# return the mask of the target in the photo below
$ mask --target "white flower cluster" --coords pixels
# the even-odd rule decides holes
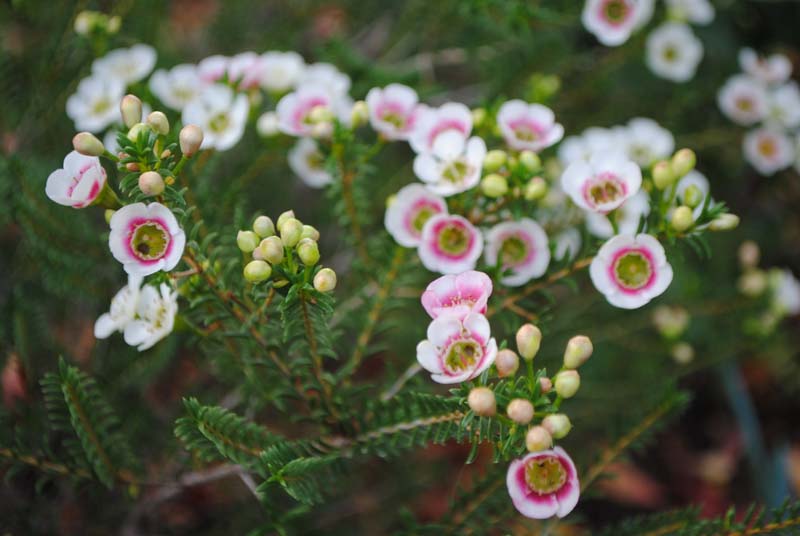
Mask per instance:
[[[794,164],[800,170],[800,89],[797,83],[789,80],[792,73],[791,61],[781,53],[761,58],[753,49],[745,48],[739,52],[739,61],[742,72],[729,78],[718,93],[717,100],[721,111],[736,124],[752,129],[744,137],[742,150],[745,158],[761,175],[770,176]]]

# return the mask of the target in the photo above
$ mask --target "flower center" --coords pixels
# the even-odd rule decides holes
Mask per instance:
[[[442,173],[442,177],[449,182],[454,183],[458,183],[462,182],[464,178],[471,170],[470,166],[462,160],[456,160],[447,166]]]
[[[165,228],[160,223],[153,221],[149,221],[138,226],[134,231],[130,243],[131,249],[141,260],[155,260],[161,258],[165,253],[171,239]]]
[[[767,139],[762,139],[758,144],[758,151],[764,156],[768,158],[776,157],[777,152],[777,148],[773,140]]]
[[[635,251],[631,251],[621,256],[616,262],[614,269],[618,282],[628,289],[637,289],[646,285],[650,278],[652,271],[650,262],[641,252]]]
[[[439,236],[438,243],[441,250],[448,254],[457,255],[464,253],[469,246],[470,241],[468,233],[462,226],[455,224],[448,224],[441,232]]]
[[[427,221],[435,212],[429,207],[421,207],[417,212],[413,218],[411,223],[412,227],[416,232],[421,233],[422,229],[424,225]]]
[[[588,195],[591,202],[596,206],[614,202],[625,195],[625,190],[624,186],[614,174],[603,174],[591,183],[588,189]]]
[[[482,351],[479,345],[473,341],[458,341],[451,345],[445,359],[445,364],[449,371],[455,373],[462,372],[474,368],[478,360],[482,355]]]
[[[566,483],[567,477],[567,473],[565,469],[558,458],[553,456],[544,456],[531,459],[525,465],[525,481],[529,489],[533,492],[542,495],[553,493],[557,491]]]
[[[663,51],[663,57],[666,61],[671,63],[676,61],[679,56],[678,48],[672,45],[668,45],[670,46],[665,47]]]
[[[500,256],[503,266],[514,266],[524,261],[528,253],[528,248],[526,242],[517,236],[510,236],[503,241],[500,250]]]
[[[309,168],[315,170],[320,170],[324,169],[325,159],[321,153],[317,151],[315,151],[308,154],[306,158],[306,162]]]
[[[104,98],[100,98],[94,102],[92,109],[92,114],[99,115],[104,113],[110,108],[111,104],[109,100]]]
[[[751,99],[746,97],[741,97],[736,100],[736,105],[739,110],[747,112],[753,110],[753,103]]]
[[[209,125],[210,129],[214,132],[220,133],[225,131],[228,127],[230,122],[227,113],[218,113],[209,121]]]
[[[514,131],[516,138],[520,140],[529,142],[534,141],[538,138],[538,133],[532,128],[528,126],[518,126]]]
[[[387,111],[382,116],[383,121],[390,124],[397,129],[401,129],[405,127],[405,118],[397,112]]]
[[[616,25],[625,22],[629,13],[629,7],[625,0],[608,0],[602,8],[605,17],[608,22]]]

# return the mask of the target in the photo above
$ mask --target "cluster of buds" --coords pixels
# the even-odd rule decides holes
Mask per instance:
[[[77,34],[88,37],[94,35],[98,35],[105,34],[110,35],[115,34],[119,31],[121,24],[121,19],[118,15],[110,16],[101,12],[88,10],[84,10],[77,14],[74,23],[74,29]]]
[[[537,153],[529,150],[510,153],[501,149],[495,149],[487,152],[483,165],[484,174],[480,184],[481,191],[488,198],[498,198],[512,193],[516,197],[523,197],[529,201],[539,200],[546,195],[548,188],[547,182],[539,175],[542,171],[542,165],[541,160]]]
[[[281,287],[300,278],[305,282],[312,281],[315,289],[320,292],[330,292],[336,287],[336,274],[332,269],[317,267],[320,257],[318,245],[320,234],[314,227],[304,224],[296,218],[293,211],[289,210],[281,214],[276,222],[264,215],[256,217],[250,230],[239,230],[236,241],[239,249],[251,259],[244,267],[244,278],[251,283],[258,283],[268,280],[274,276],[274,286]]]
[[[689,326],[690,318],[689,312],[684,308],[680,306],[673,306],[663,305],[656,308],[652,315],[652,321],[654,326],[661,336],[670,346],[670,351],[673,358],[678,364],[687,364],[693,360],[694,356],[694,348],[687,342],[680,339]]]

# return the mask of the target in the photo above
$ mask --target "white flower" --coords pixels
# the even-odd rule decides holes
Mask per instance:
[[[325,168],[325,158],[314,140],[309,138],[300,138],[293,148],[289,151],[288,158],[289,165],[293,172],[298,175],[305,184],[313,188],[322,188],[331,182],[332,178]]]
[[[685,82],[694,77],[697,67],[703,56],[703,44],[692,32],[689,26],[681,23],[669,22],[662,25],[650,33],[646,42],[646,56],[647,64],[651,71],[658,76],[676,82]]]
[[[338,70],[334,65],[327,63],[316,63],[306,67],[304,71],[300,74],[297,87],[306,86],[312,86],[324,89],[336,96],[343,96],[347,94],[350,88],[351,81],[348,75]]]
[[[237,143],[243,135],[249,111],[249,103],[245,94],[235,94],[230,87],[218,83],[204,88],[200,95],[185,107],[182,114],[182,120],[184,124],[193,124],[202,129],[204,135],[201,148],[205,149],[212,148],[221,151],[229,149]]]
[[[272,111],[268,111],[260,115],[256,124],[256,129],[259,135],[263,137],[270,137],[280,133],[278,115]]]
[[[414,183],[400,189],[386,211],[384,221],[385,227],[397,243],[405,247],[416,247],[420,244],[425,223],[433,216],[437,214],[448,214],[447,206],[444,200],[439,196],[434,194],[423,185]]]
[[[641,15],[637,16],[637,0],[586,0],[583,10],[581,19],[584,27],[590,32],[603,44],[607,46],[617,46],[627,41],[636,25],[641,23]]]
[[[177,301],[177,292],[171,290],[167,284],[161,283],[158,290],[153,286],[144,286],[139,295],[136,310],[137,317],[124,326],[124,341],[131,346],[136,346],[140,352],[150,348],[173,331],[174,320],[178,310]]]
[[[110,51],[104,56],[95,60],[92,65],[92,73],[102,77],[119,81],[126,87],[145,78],[154,68],[156,61],[156,50],[152,47],[141,43],[128,48],[123,48]]]
[[[430,190],[439,195],[448,196],[463,192],[474,187],[479,183],[484,159],[487,151],[485,142],[480,137],[473,137],[466,140],[458,136],[448,136],[442,138],[436,145],[435,152],[418,154],[415,159],[413,165],[414,173],[426,184]]]
[[[782,54],[774,54],[768,57],[760,57],[752,48],[743,48],[739,53],[739,62],[743,71],[753,77],[767,84],[786,82],[792,74],[792,64],[788,57]]]
[[[634,235],[638,229],[641,217],[649,214],[650,208],[649,198],[646,192],[640,191],[625,201],[614,213],[619,233]],[[588,231],[593,235],[602,238],[609,238],[615,234],[612,224],[608,216],[595,212],[586,212],[586,222]]]
[[[106,183],[106,172],[100,163],[99,158],[82,155],[76,151],[72,151],[64,158],[63,167],[52,172],[47,179],[45,191],[47,196],[53,201],[59,204],[76,208],[83,208],[94,202],[103,189]]]
[[[566,166],[576,161],[588,161],[595,153],[608,152],[618,152],[623,151],[629,142],[626,128],[620,127],[610,128],[590,127],[579,136],[568,136],[558,147],[558,157],[562,164]]]
[[[561,184],[563,189],[579,207],[596,212],[606,213],[619,207],[624,201],[638,192],[641,186],[642,179],[640,169],[637,164],[629,160],[620,153],[601,154],[593,155],[589,162],[577,161],[569,165],[561,177]]]
[[[424,369],[431,373],[431,379],[437,383],[448,384],[457,383],[474,379],[494,363],[497,352],[497,345],[495,339],[491,337],[490,325],[485,316],[477,313],[469,313],[461,319],[457,314],[443,314],[432,320],[427,330],[427,339],[420,342],[417,347],[417,360]]]
[[[320,137],[319,127],[326,127],[324,134],[329,134],[332,128],[332,121],[343,114],[345,107],[344,100],[321,86],[303,86],[281,98],[277,105],[276,112],[278,116],[280,130],[287,134],[295,136],[309,136]]]
[[[673,135],[667,130],[651,119],[641,117],[630,120],[627,125],[626,138],[627,143],[626,152],[629,157],[642,167],[649,166],[658,160],[669,157],[673,152],[675,144]]]
[[[563,126],[555,122],[555,117],[553,111],[547,107],[540,104],[528,104],[521,100],[508,100],[501,106],[497,114],[497,124],[506,142],[513,150],[527,150],[538,152],[556,143],[562,139],[564,132]]]
[[[578,229],[571,227],[562,231],[553,237],[555,244],[553,258],[557,260],[562,260],[566,258],[574,258],[580,250],[582,243],[581,233]]]
[[[786,129],[793,129],[800,126],[800,90],[796,82],[790,82],[773,89],[769,96],[769,100],[767,118],[767,122],[777,125]]]
[[[638,0],[636,12],[636,21],[634,27],[634,31],[643,28],[651,20],[654,13],[655,5],[655,0]]]
[[[769,277],[772,299],[772,305],[780,313],[784,315],[795,315],[800,314],[800,281],[787,269],[774,269],[770,271]]]
[[[768,108],[768,96],[762,82],[750,76],[744,75],[735,75],[727,80],[718,93],[717,102],[722,112],[730,119],[738,124],[745,126],[752,125],[760,121],[766,116]]]
[[[429,270],[444,274],[456,274],[473,269],[483,250],[483,235],[469,221],[461,216],[444,214],[440,213],[430,217],[423,226],[421,240],[418,250],[418,254],[423,265]]]
[[[524,218],[518,221],[503,222],[492,227],[486,234],[485,260],[488,265],[494,266],[500,263],[503,273],[511,272],[499,279],[501,283],[508,286],[520,286],[535,278],[539,277],[545,273],[550,261],[550,253],[547,235],[539,224],[528,218]]]
[[[112,215],[110,222],[109,247],[113,256],[121,263],[128,274],[145,276],[162,270],[168,271],[174,268],[180,260],[185,246],[186,238],[173,213],[166,207],[158,202],[147,205],[140,203],[135,203],[121,208]]]
[[[391,84],[383,88],[372,88],[365,97],[369,112],[369,119],[373,129],[380,133],[389,140],[404,140],[408,138],[416,122],[419,110],[417,93],[410,87],[399,84]]]
[[[229,81],[235,84],[239,90],[246,90],[259,87],[262,77],[262,67],[261,56],[252,51],[247,51],[235,55],[230,58],[227,68],[227,73]]]
[[[771,175],[778,171],[788,167],[793,163],[795,156],[794,152],[795,148],[791,140],[782,132],[769,128],[758,128],[746,134],[743,143],[743,152],[746,160],[762,175]]]
[[[200,77],[196,65],[186,64],[180,64],[169,70],[158,69],[154,72],[149,81],[150,90],[160,101],[170,108],[181,112],[188,103],[200,95],[203,87],[207,85]]]
[[[693,211],[693,217],[695,220],[701,215],[706,196],[709,196],[710,188],[709,182],[705,175],[696,170],[692,170],[678,181],[676,189],[676,197],[680,199],[684,199],[686,191],[690,186],[695,186],[702,194],[702,199],[700,203]],[[669,195],[666,191],[664,195]]]
[[[291,51],[286,52],[274,51],[265,52],[261,57],[261,87],[269,91],[277,93],[282,93],[288,91],[295,86],[301,77],[305,68],[305,63],[302,57],[295,52]]]
[[[125,86],[120,80],[93,76],[84,79],[79,83],[76,92],[67,99],[66,106],[67,115],[74,121],[76,130],[96,133],[101,131],[114,122],[120,119],[119,103],[124,94]]]
[[[94,326],[94,336],[99,339],[104,339],[110,336],[115,331],[123,331],[129,322],[133,320],[135,316],[140,292],[140,287],[143,280],[142,276],[138,275],[129,275],[127,285],[118,291],[111,301],[109,312],[102,314],[97,320]]]
[[[695,24],[704,25],[708,24],[714,20],[715,12],[713,5],[707,0],[666,0],[670,16],[676,19]]]
[[[228,68],[230,61],[229,57],[221,55],[212,55],[200,61],[197,65],[197,74],[205,84],[211,84],[219,81],[223,79],[227,73]]]
[[[460,103],[450,102],[437,108],[421,107],[415,126],[409,138],[409,142],[413,150],[418,153],[438,152],[438,145],[453,146],[455,140],[459,138],[464,141],[469,137],[472,130],[472,115],[468,107]]]
[[[664,292],[672,281],[673,271],[665,256],[664,249],[655,237],[645,234],[635,235],[618,235],[610,239],[601,247],[590,266],[590,275],[595,288],[605,295],[610,304],[620,308],[631,309],[639,308]]]

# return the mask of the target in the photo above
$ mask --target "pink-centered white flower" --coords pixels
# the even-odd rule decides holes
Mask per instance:
[[[131,346],[136,346],[138,351],[147,350],[172,332],[174,325],[174,320],[178,310],[177,301],[177,292],[171,289],[167,284],[161,283],[158,289],[149,285],[142,288],[138,298],[136,309],[136,317],[124,326],[124,341]]]
[[[641,171],[638,165],[620,153],[608,153],[604,154],[596,154],[587,162],[580,161],[574,162],[567,167],[561,178],[561,184],[563,189],[579,207],[596,212],[607,213],[619,207],[624,201],[637,193],[640,189],[642,180]]]
[[[121,263],[128,274],[144,276],[163,270],[168,271],[174,268],[180,260],[185,246],[185,233],[180,227],[173,213],[165,206],[159,203],[134,203],[121,208],[112,215],[110,222],[109,247],[113,256]]]
[[[288,91],[296,85],[302,75],[305,68],[305,63],[302,57],[298,53],[291,51],[284,52],[276,51],[269,51],[261,55],[261,87],[269,91],[276,93],[282,93]]]
[[[66,106],[67,115],[74,121],[76,130],[96,133],[100,132],[120,118],[119,104],[124,94],[125,86],[122,81],[112,78],[105,78],[95,75],[81,80],[77,87],[77,91],[67,99]]]
[[[568,165],[576,161],[588,161],[595,153],[610,152],[620,152],[630,141],[625,127],[604,128],[600,127],[589,127],[578,136],[567,136],[558,147],[558,157],[562,165]]]
[[[640,19],[637,15],[637,0],[587,0],[584,6],[581,19],[584,27],[591,33],[603,44],[607,46],[617,46],[627,41]]]
[[[577,504],[580,496],[580,487],[575,465],[567,453],[560,446],[549,450],[530,453],[519,459],[512,461],[509,467],[506,480],[508,492],[516,509],[524,516],[536,519],[545,519],[555,516],[562,518],[569,514]]]
[[[146,77],[152,70],[156,62],[156,52],[153,47],[143,44],[137,44],[129,48],[123,48],[112,50],[102,57],[95,60],[92,65],[92,73],[104,78],[116,80],[127,86],[139,81]]]
[[[197,71],[198,75],[204,83],[209,84],[221,81],[226,76],[228,67],[230,63],[230,58],[222,55],[212,55],[201,60],[197,65]]]
[[[440,277],[429,284],[421,297],[422,304],[428,314],[434,319],[443,315],[453,315],[460,319],[464,319],[469,313],[486,314],[488,300],[493,290],[492,282],[488,275],[479,271],[470,270],[456,275],[451,274]]]
[[[184,109],[182,115],[183,124],[193,124],[199,126],[203,131],[204,135],[201,148],[206,149],[211,148],[222,151],[232,148],[243,136],[249,112],[249,104],[246,94],[237,94],[228,86],[220,84],[214,84],[204,88],[198,97],[189,102]]]
[[[106,172],[100,163],[99,158],[82,155],[76,151],[72,151],[64,158],[63,167],[52,172],[47,179],[45,193],[51,200],[59,204],[76,208],[83,208],[93,203],[101,193],[106,184]]]
[[[108,312],[102,314],[97,320],[94,326],[94,336],[99,339],[104,339],[109,337],[113,333],[117,331],[122,332],[128,324],[135,318],[143,277],[139,275],[129,275],[127,285],[118,291],[111,301],[111,304]]]
[[[293,172],[298,175],[305,184],[312,188],[322,188],[331,183],[333,179],[329,172],[325,169],[325,156],[319,149],[316,142],[312,139],[308,138],[301,138],[289,152],[288,157],[288,163]]]
[[[486,263],[491,266],[500,265],[504,274],[499,281],[508,286],[519,286],[544,274],[548,268],[551,257],[547,235],[542,227],[532,219],[524,218],[517,221],[509,221],[500,223],[491,228],[486,235],[485,258]]]
[[[672,267],[667,261],[664,249],[655,237],[647,234],[629,235],[616,235],[601,246],[590,267],[590,275],[595,288],[603,294],[610,304],[620,308],[631,309],[639,308],[664,292],[671,283],[673,276]]]
[[[767,84],[782,83],[787,81],[791,75],[792,71],[792,64],[788,57],[782,54],[776,54],[766,57],[760,56],[757,52],[750,48],[742,48],[739,53],[739,63],[743,71],[753,77]]]
[[[775,88],[769,94],[766,122],[777,127],[787,129],[793,129],[800,126],[800,89],[797,83],[792,81]]]
[[[564,132],[563,126],[555,121],[555,115],[551,109],[540,104],[529,104],[521,100],[514,99],[505,102],[500,108],[497,114],[497,124],[506,142],[512,149],[538,152],[556,143],[562,139]]]
[[[428,219],[423,227],[421,241],[417,251],[422,263],[428,270],[444,274],[454,274],[474,269],[483,249],[483,235],[468,220],[459,215],[437,214]]]
[[[181,112],[188,103],[197,98],[207,84],[200,78],[195,65],[189,64],[182,64],[173,67],[169,70],[159,69],[154,72],[149,81],[149,86],[154,95],[163,103],[170,108]]]
[[[650,70],[659,77],[678,83],[685,82],[693,78],[704,53],[702,42],[696,37],[688,25],[676,22],[667,22],[658,27],[648,35],[646,43],[646,63]]]
[[[736,123],[745,126],[752,125],[762,120],[766,116],[768,108],[768,94],[762,82],[750,76],[744,75],[735,75],[727,80],[718,93],[717,102],[722,112],[730,119]]]
[[[447,204],[441,197],[433,193],[423,185],[414,183],[400,189],[386,210],[384,224],[387,230],[399,245],[406,247],[418,247],[421,242],[423,229],[427,221],[435,214],[448,214]]]
[[[259,87],[261,82],[263,71],[263,65],[261,56],[251,51],[247,51],[235,55],[231,57],[228,63],[226,73],[230,82],[234,83],[239,90],[249,90]]]
[[[788,167],[795,161],[795,148],[790,138],[782,132],[773,128],[758,128],[747,133],[743,141],[743,153],[746,159],[760,174],[769,176]]]
[[[280,130],[287,134],[295,136],[319,136],[320,125],[329,125],[332,129],[332,122],[340,111],[340,106],[337,97],[326,89],[316,86],[304,86],[286,95],[279,101],[276,109]]]
[[[418,95],[412,88],[399,84],[391,84],[383,88],[373,88],[367,93],[366,100],[369,112],[369,118],[372,128],[390,140],[403,140],[407,139],[415,125],[419,110]]]
[[[484,315],[476,313],[470,313],[462,318],[453,314],[446,314],[433,319],[427,330],[427,339],[420,342],[417,346],[417,360],[424,369],[431,373],[431,379],[437,383],[448,384],[458,383],[474,379],[494,363],[497,352],[497,345],[495,339],[491,337],[490,324]]]
[[[616,220],[616,222],[619,233],[632,235],[636,233],[642,216],[649,214],[650,208],[649,195],[645,192],[641,190],[628,199],[614,212],[613,216]],[[608,216],[597,212],[586,212],[586,223],[588,231],[593,235],[602,238],[611,238],[614,234],[614,227]]]
[[[674,150],[675,146],[674,138],[670,131],[662,127],[655,120],[639,117],[629,120],[624,132],[626,154],[635,162],[641,166],[649,166],[657,160],[669,157]]]
[[[413,150],[418,153],[438,152],[439,146],[452,146],[457,139],[466,140],[470,135],[473,126],[472,115],[468,107],[460,103],[450,102],[436,108],[422,107],[416,120],[414,128],[409,137],[409,142]]]
[[[341,97],[346,95],[350,89],[351,83],[350,77],[331,64],[322,62],[318,62],[307,66],[301,73],[296,87],[307,86],[311,86],[320,88],[336,96]]]
[[[486,144],[481,137],[473,136],[467,140],[459,136],[445,136],[438,141],[433,152],[420,153],[416,156],[413,165],[415,175],[424,182],[431,191],[440,195],[448,196],[463,192],[477,186],[480,182],[482,166],[487,152]]]

